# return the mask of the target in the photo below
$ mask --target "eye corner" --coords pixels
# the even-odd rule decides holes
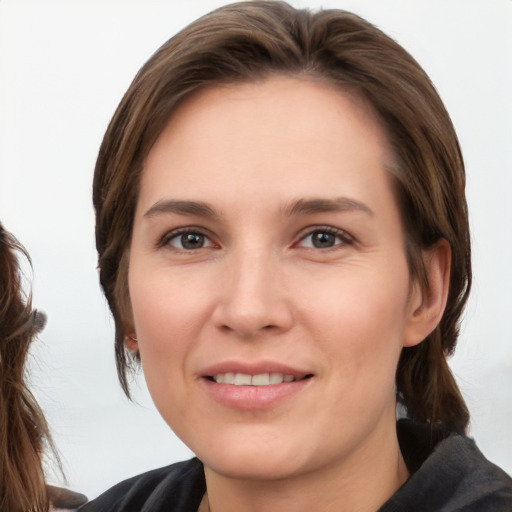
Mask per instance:
[[[355,243],[355,239],[344,230],[330,226],[313,226],[315,227],[310,227],[303,233],[299,235],[296,245],[299,247],[307,249],[324,251],[331,250],[335,250]]]
[[[167,249],[184,253],[191,253],[204,249],[215,248],[219,246],[213,241],[213,237],[203,229],[201,228],[190,226],[192,227],[183,227],[169,231],[159,238],[155,244],[157,249]]]

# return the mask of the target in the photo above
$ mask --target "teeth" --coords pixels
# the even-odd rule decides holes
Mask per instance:
[[[257,386],[265,386],[270,384],[270,375],[268,374],[259,374],[261,375],[256,375],[252,376],[251,383],[252,385]]]
[[[252,376],[248,374],[227,372],[229,373],[218,374],[213,377],[216,383],[222,383],[240,386],[246,386],[250,385],[257,386],[263,386],[279,384],[284,382],[288,383],[296,380],[293,375],[287,375],[280,373],[265,373]]]
[[[270,384],[278,384],[283,382],[284,380],[284,375],[279,373],[270,373],[269,376]]]
[[[252,378],[249,374],[236,373],[235,375],[234,384],[238,386],[243,385],[251,385]]]
[[[235,376],[235,374],[233,373],[227,373],[223,375],[222,383],[223,382],[227,384],[234,384]]]

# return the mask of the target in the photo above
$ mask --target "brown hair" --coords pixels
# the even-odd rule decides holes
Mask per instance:
[[[353,14],[338,10],[311,11],[295,9],[283,2],[254,1],[225,6],[197,20],[164,44],[140,70],[122,100],[109,126],[100,149],[95,172],[93,197],[96,214],[96,242],[99,255],[100,281],[115,319],[118,374],[124,390],[129,395],[126,372],[130,359],[123,343],[129,326],[130,306],[127,284],[128,252],[141,172],[144,160],[178,103],[186,96],[209,84],[232,83],[263,79],[271,74],[301,75],[322,79],[346,91],[356,92],[370,103],[381,121],[394,151],[395,161],[392,169],[407,240],[406,248],[411,274],[428,288],[421,251],[445,238],[451,246],[452,256],[449,298],[444,315],[438,327],[418,346],[403,349],[397,371],[397,396],[412,419],[443,424],[450,429],[465,431],[470,415],[445,359],[455,349],[461,314],[469,293],[471,281],[470,247],[463,161],[454,128],[441,100],[423,69],[402,47],[370,23]]]
[[[45,441],[52,445],[47,424],[43,414],[35,399],[27,387],[24,376],[24,368],[30,343],[43,328],[46,320],[44,315],[32,309],[30,297],[25,298],[22,290],[21,277],[16,252],[24,256],[30,263],[30,258],[25,250],[11,234],[5,231],[0,223],[0,471],[0,509],[12,512],[23,511],[49,511],[49,504],[42,465],[43,446]]]

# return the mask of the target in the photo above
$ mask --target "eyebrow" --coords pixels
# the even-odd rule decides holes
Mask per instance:
[[[292,202],[283,209],[283,213],[288,216],[291,216],[301,214],[312,214],[330,212],[361,211],[373,217],[374,213],[368,206],[361,202],[350,198],[340,197],[341,198],[327,199],[322,198],[314,199],[300,199]]]
[[[360,211],[373,216],[374,212],[365,204],[356,200],[344,197],[332,199],[299,199],[292,202],[285,206],[281,211],[287,216],[291,216],[303,214],[314,214],[328,212]],[[220,216],[208,203],[199,201],[179,200],[161,200],[156,203],[145,212],[144,217],[149,218],[159,215],[159,214],[172,213],[180,215],[189,215],[210,218],[215,218]]]
[[[206,203],[197,201],[177,200],[161,200],[156,203],[144,213],[144,218],[150,218],[163,213],[173,213],[181,215],[189,215],[212,218],[218,216],[214,209]]]

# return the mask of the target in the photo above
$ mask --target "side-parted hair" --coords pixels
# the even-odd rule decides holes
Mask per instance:
[[[30,296],[25,297],[22,287],[20,269],[17,255],[23,256],[30,262],[28,254],[15,238],[0,225],[0,510],[12,512],[45,512],[49,510],[49,502],[42,464],[43,449],[45,444],[52,446],[49,430],[44,415],[25,382],[25,364],[30,344],[45,325],[46,317],[32,308]]]
[[[197,20],[166,42],[139,71],[118,107],[103,139],[95,170],[93,198],[96,215],[96,243],[99,256],[100,281],[115,319],[117,368],[122,387],[129,397],[127,370],[133,360],[126,349],[124,340],[130,329],[131,311],[127,279],[130,241],[144,160],[180,102],[199,89],[214,85],[258,81],[275,74],[321,80],[345,92],[355,93],[371,105],[387,135],[395,158],[391,170],[406,239],[406,252],[411,274],[426,290],[428,286],[422,252],[443,239],[448,240],[452,255],[449,295],[445,312],[439,325],[421,344],[402,349],[396,375],[397,399],[406,407],[409,417],[419,421],[444,424],[449,429],[464,432],[469,420],[468,410],[447,364],[447,356],[453,352],[458,335],[460,318],[470,290],[471,280],[470,242],[465,194],[465,171],[457,137],[448,113],[430,80],[418,63],[398,44],[373,25],[353,14],[338,10],[309,11],[296,9],[283,2],[251,1],[225,6]]]

